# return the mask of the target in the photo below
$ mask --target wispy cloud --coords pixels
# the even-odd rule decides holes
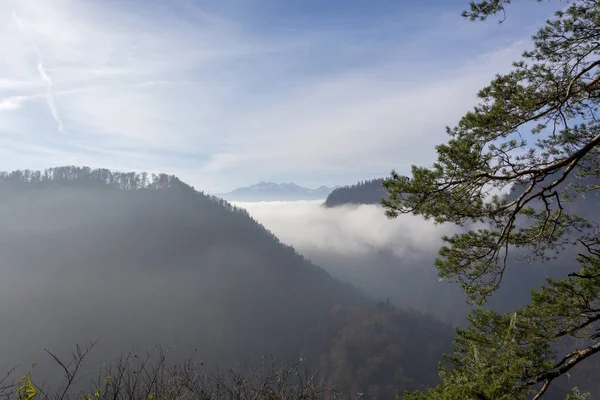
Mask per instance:
[[[407,15],[403,7],[379,9],[373,4],[361,9],[350,7],[342,13],[306,13],[300,0],[281,8],[267,1],[260,7],[254,2],[240,0],[235,9],[219,6],[204,9],[201,2],[149,2],[142,7],[136,2],[80,2],[69,0],[1,1],[0,14],[9,16],[8,22],[0,26],[0,107],[5,118],[0,123],[0,141],[7,145],[18,142],[21,148],[44,146],[75,163],[177,173],[197,187],[218,193],[261,180],[290,181],[310,185],[350,183],[361,178],[386,174],[392,169],[433,160],[433,145],[445,139],[444,126],[452,124],[474,104],[476,91],[518,57],[537,21],[530,22],[531,11],[525,7],[500,28],[493,24],[472,24],[460,20],[460,9],[450,5],[435,11],[414,9]],[[5,160],[3,168],[27,168],[25,153],[10,162]],[[58,159],[40,155],[35,165],[54,164]],[[59,128],[70,133],[48,137],[48,130]]]
[[[22,22],[15,11],[13,9],[12,14],[12,16],[20,31],[23,32],[24,32],[24,26]]]
[[[38,69],[41,77],[47,85],[47,100],[48,106],[51,112],[53,117],[57,123],[57,128],[60,132],[64,132],[62,121],[59,116],[56,104],[54,98],[52,90],[53,90],[53,84],[51,78],[47,74],[44,68],[42,59],[41,54],[38,49],[37,53],[39,58]]]
[[[21,107],[21,103],[16,100],[16,99],[12,98],[8,98],[0,101],[0,110],[15,110]]]
[[[60,133],[64,132],[63,123],[59,116],[53,93],[53,82],[46,72],[44,67],[42,55],[36,43],[32,41],[32,47],[37,56],[37,69],[41,78],[47,86],[47,93],[46,95],[47,103],[53,117],[57,124],[57,128]],[[21,32],[25,34],[25,28],[23,23],[14,10],[13,9],[12,15],[15,22]]]

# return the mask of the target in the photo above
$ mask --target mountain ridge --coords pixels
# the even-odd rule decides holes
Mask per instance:
[[[251,202],[266,201],[287,201],[310,200],[319,200],[324,199],[335,189],[322,185],[315,189],[307,188],[292,182],[288,183],[277,183],[270,181],[261,181],[256,184],[235,189],[227,193],[215,194],[215,196],[230,201],[247,201]]]
[[[255,361],[268,354],[287,359],[306,359],[305,365],[333,385],[343,385],[345,390],[371,392],[380,397],[390,397],[405,390],[423,389],[437,380],[436,367],[442,353],[450,349],[452,329],[427,315],[377,304],[353,286],[339,280],[286,245],[243,209],[197,190],[173,176],[113,172],[109,170],[69,166],[40,171],[16,171],[0,174],[0,252],[3,261],[0,275],[0,318],[6,325],[4,334],[15,340],[0,342],[0,369],[5,370],[25,360],[42,361],[44,347],[58,354],[65,353],[76,343],[103,337],[97,353],[88,362],[99,366],[134,345],[139,349],[150,349],[158,343],[176,346],[178,354],[188,355],[196,350],[206,365],[226,366]],[[35,368],[37,378],[52,381],[54,368],[40,364]]]
[[[335,188],[327,197],[323,205],[327,208],[331,208],[344,205],[379,204],[380,200],[387,196],[387,195],[383,187],[384,178],[377,178],[379,179],[365,180],[352,185],[347,185]]]

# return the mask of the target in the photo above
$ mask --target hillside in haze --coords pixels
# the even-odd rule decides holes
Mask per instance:
[[[339,187],[335,189],[328,195],[324,204],[327,207],[334,207],[346,204],[378,204],[381,199],[386,196],[386,194],[383,188],[383,179],[374,179],[358,182],[357,184]]]
[[[313,189],[302,187],[293,183],[285,183],[279,184],[271,182],[260,182],[260,183],[246,187],[239,188],[227,193],[215,195],[229,201],[245,201],[249,202],[264,201],[285,201],[308,200],[314,200],[325,199],[335,189],[323,186]]]
[[[452,324],[464,326],[466,314],[469,310],[463,291],[456,285],[438,279],[434,262],[441,244],[441,235],[450,235],[462,229],[451,224],[435,225],[415,215],[403,215],[395,220],[387,220],[382,206],[371,204],[358,204],[358,198],[351,203],[329,208],[321,207],[319,203],[256,205],[247,205],[249,212],[285,242],[292,245],[302,254],[338,278],[349,281],[373,297],[381,299],[389,298],[392,304],[403,308],[410,307],[418,311],[427,313]],[[582,249],[575,247],[566,250],[556,258],[545,261],[514,260],[520,255],[518,249],[514,249],[509,258],[502,285],[486,306],[501,311],[508,311],[528,303],[530,299],[530,289],[540,287],[546,277],[562,278],[573,271],[573,259]],[[585,217],[594,224],[599,223],[600,195],[590,195],[585,197],[579,196],[570,203],[564,203],[565,210]],[[583,390],[598,390],[593,377],[598,372],[598,362],[593,362],[586,366],[578,367],[568,382],[563,378],[557,386],[557,392],[576,383]],[[576,178],[571,177],[560,186],[581,183]],[[512,191],[506,196],[509,201],[520,191]],[[600,181],[590,179],[586,184],[597,185]],[[559,395],[549,398],[565,398]],[[549,176],[550,181],[557,176]],[[537,202],[536,207],[543,206]]]
[[[204,195],[173,176],[123,173],[75,167],[64,167],[41,171],[18,171],[0,174],[0,253],[3,259],[0,274],[0,319],[6,340],[0,343],[0,369],[37,362],[36,374],[52,376],[52,364],[43,351],[44,347],[63,355],[75,345],[102,337],[99,350],[90,363],[103,364],[132,346],[144,350],[157,344],[174,345],[178,355],[186,356],[195,349],[209,369],[254,360],[266,355],[296,359],[300,356],[330,384],[387,397],[434,383],[437,378],[436,366],[443,352],[449,349],[452,330],[431,318],[373,301],[351,286],[340,282],[284,244],[243,210],[217,198]]]
[[[463,228],[445,224],[425,235],[419,234],[427,227],[434,227],[419,217],[404,215],[394,221],[399,231],[390,243],[366,253],[357,255],[337,254],[322,248],[314,248],[302,253],[340,279],[346,280],[366,291],[370,295],[390,299],[394,304],[404,307],[413,307],[419,311],[429,313],[449,323],[461,324],[468,309],[465,303],[465,296],[457,287],[438,280],[434,261],[441,243],[439,239],[442,235],[455,233],[462,229],[471,229],[468,225]],[[547,275],[556,278],[573,271],[570,262],[581,249],[575,247],[544,263],[536,262],[517,261],[519,251],[515,249],[500,290],[490,299],[489,306],[501,310],[508,310],[530,301],[529,289],[540,287]],[[379,224],[387,224],[383,217],[384,209],[377,204],[385,193],[382,186],[383,178],[338,188],[329,195],[324,205],[329,212],[344,215],[351,213],[356,220],[366,213],[380,214]],[[575,195],[573,202],[564,203],[565,211],[578,214],[594,224],[600,223],[600,195],[584,197]],[[577,178],[570,176],[560,187],[581,183]],[[516,191],[512,190],[506,195],[508,201],[514,200]],[[600,184],[600,180],[589,178],[586,184]],[[378,235],[374,227],[370,236]],[[534,207],[544,207],[538,202]],[[548,180],[557,179],[549,175]]]

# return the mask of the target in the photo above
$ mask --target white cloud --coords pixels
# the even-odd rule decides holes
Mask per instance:
[[[246,208],[252,217],[271,231],[283,242],[294,247],[298,252],[339,279],[351,283],[372,297],[383,300],[387,298],[395,304],[433,314],[447,321],[456,322],[464,313],[464,299],[458,287],[439,281],[434,264],[444,234],[453,234],[455,228],[449,225],[440,226],[411,215],[403,215],[393,220],[386,218],[382,207],[374,205],[348,206],[324,209],[319,201],[292,202],[236,203],[239,207]],[[439,309],[442,301],[446,306]]]
[[[218,156],[207,168],[218,171],[237,170],[243,165],[252,164],[267,171],[275,162],[281,168],[292,170],[302,169],[309,173],[336,167],[349,169],[372,165],[385,170],[391,169],[399,161],[411,163],[421,162],[424,155],[431,156],[433,145],[445,138],[445,126],[453,123],[474,104],[476,91],[490,80],[495,71],[509,65],[522,52],[522,46],[518,44],[485,55],[479,59],[436,76],[426,77],[416,72],[413,76],[399,76],[389,71],[389,67],[360,72],[354,75],[331,78],[308,86],[270,107],[240,116],[232,130],[250,132],[247,136],[229,142],[223,157]],[[279,149],[275,154],[273,147]]]
[[[28,152],[22,149],[47,147],[52,154],[63,154],[53,159],[38,153],[37,166],[67,162],[176,173],[198,187],[219,193],[260,180],[294,180],[301,184],[336,184],[385,173],[391,169],[432,160],[433,145],[445,139],[444,126],[452,124],[474,104],[476,91],[498,71],[505,70],[527,44],[513,41],[517,35],[491,27],[484,33],[480,25],[455,22],[448,23],[448,15],[442,15],[434,29],[438,17],[430,15],[413,37],[403,38],[388,20],[382,33],[397,35],[398,40],[361,41],[350,27],[333,27],[327,30],[290,31],[275,36],[246,26],[239,16],[228,17],[200,9],[196,3],[179,2],[153,3],[144,8],[132,7],[129,2],[81,2],[70,0],[6,0],[0,3],[0,15],[8,16],[0,28],[0,109],[5,117],[0,126],[4,144],[19,143],[11,163],[5,159],[3,168],[27,168]],[[342,66],[337,57],[357,62]],[[456,55],[443,50],[455,44]],[[66,131],[69,135],[56,135],[56,128]],[[46,109],[40,108],[40,99],[46,99]]]
[[[375,205],[345,206],[332,208],[321,207],[322,201],[302,201],[284,202],[232,202],[236,205],[247,210],[250,215],[272,232],[284,243],[294,246],[301,254],[309,255],[317,250],[344,255],[368,255],[383,249],[390,249],[397,257],[410,258],[418,253],[435,254],[441,243],[441,235],[453,233],[454,228],[448,225],[438,226],[419,217],[411,215],[403,215],[393,220],[386,218],[382,207]]]
[[[0,110],[15,110],[21,107],[21,103],[19,102],[15,99],[11,98],[7,98],[0,101]]]

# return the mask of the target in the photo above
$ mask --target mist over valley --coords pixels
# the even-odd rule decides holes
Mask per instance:
[[[386,1],[305,0],[161,1],[0,0],[0,400],[598,400],[600,381],[600,0],[538,1],[482,0]]]

